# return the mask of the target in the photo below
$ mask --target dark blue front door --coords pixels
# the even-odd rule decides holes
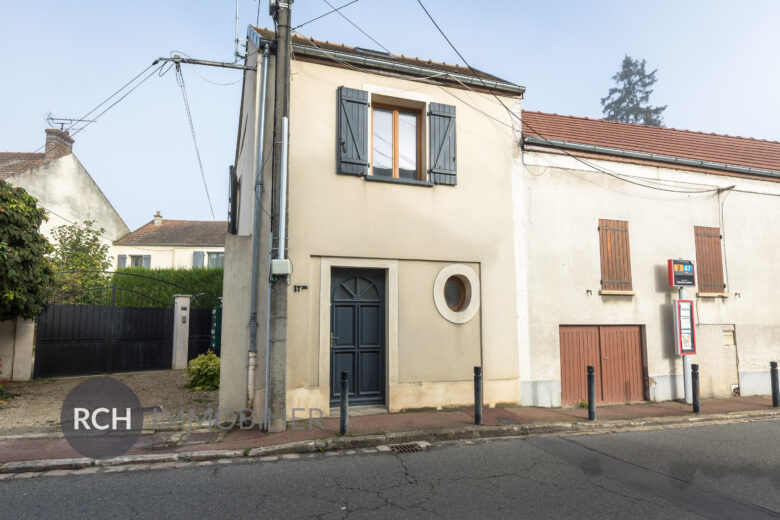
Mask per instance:
[[[332,272],[331,287],[331,404],[337,403],[340,397],[340,372],[345,370],[349,373],[350,389],[349,396],[350,404],[385,404],[385,297],[384,282],[385,274],[383,270],[333,268]]]

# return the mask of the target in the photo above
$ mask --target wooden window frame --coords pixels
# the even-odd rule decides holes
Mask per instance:
[[[143,255],[139,255],[129,254],[128,257],[127,266],[130,267],[143,267]],[[133,262],[136,258],[140,259],[140,265],[133,265]]]
[[[417,176],[415,180],[419,181],[423,180],[422,155],[423,139],[422,126],[423,110],[419,109],[378,102],[372,102],[370,108],[370,113],[371,124],[369,132],[369,148],[371,156],[369,171],[369,176],[374,176],[373,168],[374,162],[373,140],[374,126],[374,109],[379,109],[392,111],[393,127],[393,148],[392,157],[393,161],[392,176],[393,179],[406,180],[399,177],[399,141],[398,137],[399,115],[401,113],[415,114],[417,121]]]
[[[601,270],[601,294],[619,294],[634,295],[631,271],[630,244],[628,221],[609,219],[599,219],[600,266]],[[623,256],[619,256],[622,252]]]

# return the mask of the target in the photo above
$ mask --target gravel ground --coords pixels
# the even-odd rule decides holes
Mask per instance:
[[[15,435],[33,433],[54,433],[59,431],[59,419],[62,404],[70,390],[88,377],[59,379],[45,379],[26,382],[10,382],[6,390],[17,396],[4,401],[6,405],[0,404],[0,435]],[[181,409],[193,409],[200,412],[208,408],[217,409],[218,391],[190,391],[186,388],[187,378],[184,370],[168,370],[151,372],[116,374],[111,374],[112,377],[125,383],[137,394],[143,407],[161,406],[172,414]]]

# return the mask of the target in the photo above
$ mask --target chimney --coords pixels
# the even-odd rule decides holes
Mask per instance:
[[[52,128],[46,129],[45,158],[49,160],[59,158],[72,153],[72,146],[74,141],[69,135],[68,131]]]
[[[163,221],[163,219],[159,210],[158,210],[154,216],[154,226],[158,227],[162,225]]]

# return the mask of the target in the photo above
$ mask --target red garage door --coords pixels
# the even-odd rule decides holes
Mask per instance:
[[[571,405],[587,399],[586,367],[590,365],[594,366],[596,379],[596,402],[613,403],[640,401],[644,399],[643,361],[640,326],[560,326],[562,405]]]

